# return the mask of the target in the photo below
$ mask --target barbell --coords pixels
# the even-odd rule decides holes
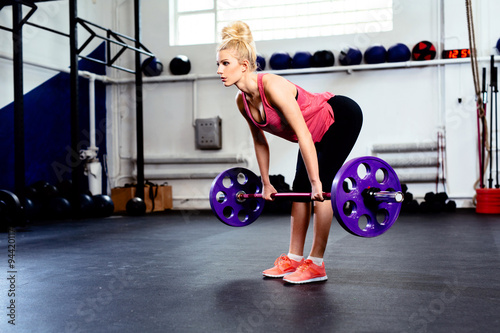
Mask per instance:
[[[388,163],[378,157],[366,156],[353,159],[345,163],[338,171],[331,185],[331,193],[323,193],[324,199],[330,199],[334,214],[339,223],[347,232],[360,237],[376,237],[386,232],[395,222],[399,215],[404,197],[397,174]],[[251,224],[261,215],[265,202],[262,196],[262,186],[260,178],[248,169],[237,167],[222,171],[212,182],[209,197],[212,210],[220,221],[230,226],[241,227]],[[273,198],[311,198],[311,193],[285,193],[274,193]]]

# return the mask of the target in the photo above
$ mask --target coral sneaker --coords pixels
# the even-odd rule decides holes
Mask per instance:
[[[274,261],[274,267],[263,271],[263,275],[268,277],[272,277],[276,278],[283,277],[294,272],[300,265],[304,263],[304,259],[298,262],[289,258],[286,254],[282,254],[279,258]]]
[[[311,259],[309,259],[304,261],[304,263],[298,267],[294,273],[290,274],[283,278],[283,280],[289,283],[297,284],[301,284],[313,282],[323,281],[327,280],[327,277],[324,263],[320,266],[314,264]]]

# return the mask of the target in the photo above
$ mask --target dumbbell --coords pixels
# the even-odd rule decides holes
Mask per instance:
[[[398,218],[404,197],[399,180],[395,172],[388,163],[377,157],[368,156],[353,159],[344,164],[337,173],[332,184],[330,193],[323,193],[324,199],[330,199],[335,216],[342,227],[351,234],[362,237],[374,237],[382,234],[388,230]],[[262,197],[262,185],[259,177],[249,170],[242,168],[231,168],[220,173],[214,180],[211,187],[209,197],[212,210],[219,220],[228,225],[236,227],[246,226],[254,222],[262,213],[265,201]],[[311,197],[311,193],[275,193],[271,197],[290,199]]]

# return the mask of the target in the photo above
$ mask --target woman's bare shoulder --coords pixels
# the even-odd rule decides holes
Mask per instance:
[[[277,94],[281,95],[284,93],[286,95],[290,94],[290,96],[294,97],[296,93],[296,88],[294,84],[281,76],[274,74],[268,74],[263,77],[263,83],[266,93],[269,98],[273,99],[274,95]]]

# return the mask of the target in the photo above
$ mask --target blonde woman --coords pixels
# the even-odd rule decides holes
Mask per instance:
[[[278,75],[260,73],[256,72],[256,50],[251,31],[246,23],[237,21],[222,29],[222,41],[217,50],[217,72],[226,87],[234,85],[239,89],[236,98],[236,104],[239,110],[248,123],[253,138],[256,157],[259,167],[263,186],[262,195],[267,200],[272,200],[271,194],[276,192],[269,179],[270,150],[263,130],[286,140],[298,143],[299,149],[296,172],[292,189],[297,192],[311,192],[311,199],[306,202],[294,201],[292,205],[290,241],[288,253],[280,256],[274,263],[273,267],[262,272],[265,277],[280,278],[289,283],[300,284],[328,280],[323,259],[328,239],[333,213],[330,202],[324,200],[322,192],[330,192],[333,179],[354,146],[362,126],[362,112],[358,105],[349,98],[328,93],[311,93]],[[313,232],[313,243],[307,259],[304,258],[304,245],[312,211],[311,201],[314,203]]]

